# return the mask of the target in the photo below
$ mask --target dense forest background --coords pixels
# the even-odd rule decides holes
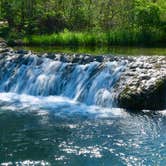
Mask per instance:
[[[2,21],[1,30],[1,36],[6,35],[11,36],[18,37],[30,35],[36,35],[57,33],[68,32],[86,32],[90,33],[101,32],[120,32],[125,31],[125,33],[130,32],[141,33],[141,36],[148,36],[148,34],[157,34],[155,37],[159,36],[158,41],[162,42],[166,42],[166,1],[164,0],[46,0],[0,0],[0,20]]]

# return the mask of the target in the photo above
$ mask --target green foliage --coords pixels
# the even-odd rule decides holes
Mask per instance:
[[[160,9],[158,5],[153,3],[147,3],[143,1],[138,0],[137,2],[136,0],[137,4],[135,10],[135,22],[137,26],[138,24],[138,28],[139,27],[143,30],[149,30],[151,28],[157,28],[160,22]],[[142,3],[143,2],[145,3]]]
[[[42,33],[47,32],[49,33],[58,32],[64,29],[66,25],[66,22],[65,17],[64,17],[62,12],[56,12],[58,13],[50,14],[50,13],[41,18],[38,23],[38,26],[40,26],[40,32]]]
[[[148,44],[153,44],[158,42],[163,43],[166,41],[165,37],[166,25],[166,4],[165,0],[117,0],[100,0],[96,1],[90,0],[46,0],[48,1],[40,0],[0,0],[0,20],[8,22],[8,32],[6,28],[0,27],[0,35],[8,36],[9,39],[21,38],[24,36],[32,36],[26,39],[26,43],[54,45],[105,45],[117,44],[126,45],[130,45],[142,42]],[[67,28],[70,31],[66,31]]]

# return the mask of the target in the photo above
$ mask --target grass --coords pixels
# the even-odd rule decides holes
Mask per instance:
[[[64,32],[56,34],[56,33],[49,35],[40,35],[42,36],[36,35],[25,37],[22,42],[28,45],[53,45],[68,46],[72,45],[77,46],[92,46],[96,45],[103,44],[106,42],[107,42],[107,36],[105,33],[101,33],[95,34],[97,33],[92,33],[74,32]]]
[[[117,30],[116,31],[104,32],[74,32],[66,31],[59,33],[40,35],[33,35],[24,37],[22,40],[23,45],[34,46],[44,45],[45,46],[109,46],[113,45],[128,46],[137,45],[135,46],[144,45],[149,45],[162,44],[166,43],[166,40],[164,36],[166,36],[165,32],[157,31],[145,33],[144,33],[137,31]]]

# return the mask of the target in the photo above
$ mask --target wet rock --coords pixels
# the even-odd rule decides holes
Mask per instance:
[[[0,39],[0,48],[4,48],[7,47],[6,41],[1,38]]]
[[[134,58],[133,62],[127,64],[126,69],[122,74],[120,79],[116,87],[118,95],[117,100],[119,102],[117,102],[120,107],[132,110],[139,110],[143,109],[154,110],[158,110],[165,109],[166,107],[166,70],[165,66],[160,64],[166,64],[166,60],[165,57],[155,56],[157,57],[140,57]]]
[[[51,60],[52,59],[54,58],[54,60],[64,62],[64,63],[69,62],[68,57],[62,54],[52,54]],[[50,57],[51,56],[47,57],[50,58]],[[51,55],[51,54],[50,53],[50,55]]]
[[[10,52],[9,51],[11,50],[8,48],[0,48],[0,53]]]
[[[123,90],[119,95],[118,102],[120,107],[133,110],[141,110],[145,109],[152,110],[161,110],[165,108],[166,104],[166,78],[161,78],[163,79],[156,80],[156,82],[152,84],[147,88],[146,88],[143,86],[142,88],[138,87],[126,86]]]
[[[104,57],[102,56],[97,56],[93,59],[98,62],[103,62]]]
[[[25,50],[19,50],[15,51],[16,54],[20,54],[24,55],[29,53],[29,51]]]
[[[92,56],[87,55],[85,56],[84,56],[83,60],[85,64],[92,62],[94,61],[92,60],[94,60]]]
[[[52,53],[48,53],[50,54],[44,54],[46,55],[42,57],[46,57],[52,59],[56,58],[56,55]]]

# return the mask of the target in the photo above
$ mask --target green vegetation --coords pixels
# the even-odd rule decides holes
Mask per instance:
[[[106,46],[113,45],[140,45],[144,44],[148,45],[153,45],[157,43],[160,44],[164,43],[164,39],[161,37],[165,35],[159,31],[155,31],[154,33],[143,33],[135,31],[130,31],[118,30],[120,31],[105,32],[107,33],[101,32],[93,32],[89,33],[85,32],[69,32],[67,31],[58,33],[57,35],[56,33],[49,35],[33,35],[28,37],[24,37],[23,40],[23,44],[26,45],[46,45],[65,46],[93,46],[108,45]]]
[[[160,44],[165,45],[166,41],[166,0],[100,0],[96,1],[90,0],[46,0],[48,1],[40,0],[0,0],[0,35],[8,40],[11,44],[38,45],[42,45],[83,46],[106,45],[153,45]]]

